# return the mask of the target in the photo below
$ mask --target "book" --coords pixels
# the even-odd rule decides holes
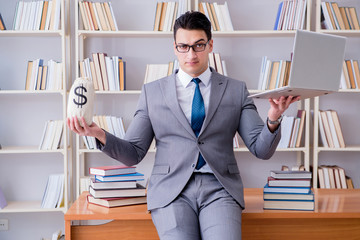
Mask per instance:
[[[270,173],[271,177],[279,179],[305,179],[310,178],[312,177],[312,173],[309,171],[284,171],[272,170]]]
[[[263,190],[264,194],[267,193],[286,193],[303,194],[308,194],[311,192],[311,188],[309,187],[271,187],[266,184]]]
[[[263,196],[264,200],[314,200],[314,194],[311,190],[311,192],[307,194],[300,194],[282,193],[264,193]]]
[[[112,166],[108,166],[90,167],[89,169],[89,173],[94,175],[98,175],[105,176],[112,175],[129,174],[136,173],[136,167],[131,167],[120,165],[116,165]]]
[[[91,187],[90,188],[89,193],[95,198],[106,198],[125,197],[131,197],[146,196],[146,188],[138,184],[136,188],[118,189],[95,189]]]
[[[127,174],[117,175],[103,176],[95,175],[95,179],[99,181],[105,182],[112,181],[140,181],[144,180],[144,175],[140,173],[134,173],[132,174]]]
[[[273,187],[279,187],[277,186],[284,187],[310,187],[311,185],[311,179],[276,179],[272,177],[268,177],[268,186]]]
[[[315,202],[312,200],[264,200],[264,209],[266,210],[270,209],[275,210],[296,210],[313,211],[315,206]]]
[[[136,188],[136,181],[124,181],[106,182],[102,182],[95,180],[94,176],[93,178],[90,178],[90,186],[95,189],[106,189],[125,188]]]
[[[0,30],[6,30],[6,28],[2,17],[0,13]]]
[[[110,198],[94,198],[93,196],[89,195],[87,197],[87,201],[90,203],[106,207],[110,208],[113,207],[117,207],[121,206],[132,205],[143,204],[147,202],[146,197],[147,196],[135,197],[130,197]]]
[[[0,209],[4,209],[7,205],[7,202],[4,194],[0,186]]]

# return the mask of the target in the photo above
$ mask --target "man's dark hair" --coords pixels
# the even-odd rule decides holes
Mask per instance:
[[[180,17],[176,19],[174,26],[174,39],[176,42],[176,34],[178,29],[181,28],[187,30],[201,30],[205,31],[206,34],[208,39],[206,40],[211,40],[212,35],[211,34],[211,24],[208,18],[203,13],[196,11],[188,11],[180,16]]]

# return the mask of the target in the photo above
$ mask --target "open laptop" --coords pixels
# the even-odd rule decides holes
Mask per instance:
[[[256,98],[270,98],[277,99],[283,96],[299,96],[303,99],[324,95],[338,91],[340,84],[343,63],[344,59],[346,38],[344,37],[301,30],[297,30],[296,32],[291,66],[288,85],[286,86],[250,95],[249,97]]]

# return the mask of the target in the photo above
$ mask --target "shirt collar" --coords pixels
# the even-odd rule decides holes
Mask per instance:
[[[180,81],[184,88],[188,87],[193,78],[193,77],[188,74],[185,72],[180,68],[179,67],[179,72],[178,70],[177,75]],[[197,76],[205,86],[209,86],[207,85],[210,83],[210,79],[211,73],[210,68],[207,68],[201,75]]]

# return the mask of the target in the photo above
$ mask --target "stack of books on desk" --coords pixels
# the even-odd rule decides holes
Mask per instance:
[[[95,175],[92,179],[91,177],[89,193],[87,199],[89,203],[95,204],[107,207],[113,207],[146,203],[146,191],[145,187],[141,186],[138,182],[144,180],[144,175],[136,171],[136,167],[129,167],[123,166],[117,165],[119,166],[111,166],[93,167],[89,169],[89,174]]]
[[[310,211],[314,210],[314,195],[311,189],[311,172],[305,171],[271,171],[270,175],[266,184],[263,191],[264,203],[264,209],[291,210],[306,210]]]

